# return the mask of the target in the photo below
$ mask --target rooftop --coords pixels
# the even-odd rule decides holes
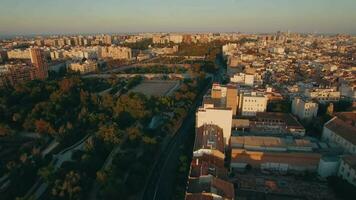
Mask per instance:
[[[276,137],[254,136],[235,136],[231,137],[231,146],[234,148],[239,147],[237,148],[244,149],[258,149],[262,151],[312,151],[313,146],[310,140],[304,139],[282,138]]]
[[[298,120],[289,113],[285,113],[269,112],[259,112],[261,113],[257,113],[256,117],[258,120],[261,119],[266,119],[270,120],[271,119],[286,123],[287,126],[297,127],[300,128],[304,128],[298,121]]]
[[[343,138],[348,141],[355,145],[356,145],[356,128],[355,124],[356,118],[356,113],[337,113],[336,116],[324,125],[327,128]]]
[[[355,170],[356,170],[356,155],[345,155],[347,156],[343,156],[342,159],[343,161],[349,165],[349,166]]]
[[[206,176],[198,178],[190,178],[188,182],[187,193],[196,194],[209,193],[213,193],[222,197],[229,199],[234,199],[234,187],[232,183],[223,180],[209,175],[210,176]]]

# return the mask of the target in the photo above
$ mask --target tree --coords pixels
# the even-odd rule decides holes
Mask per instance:
[[[8,125],[4,124],[0,124],[0,136],[8,136],[12,134],[12,131]]]
[[[126,130],[126,131],[130,140],[135,140],[141,137],[142,134],[141,133],[140,129],[137,127],[131,127]]]
[[[49,183],[53,181],[51,180],[53,180],[55,176],[54,177],[55,173],[54,175],[54,169],[53,165],[50,164],[50,165],[43,167],[39,169],[38,174],[46,183]]]
[[[66,93],[70,91],[70,90],[77,84],[75,83],[79,81],[72,78],[67,78],[65,79],[64,79],[61,81],[59,83],[60,90],[64,93]]]
[[[104,184],[106,183],[108,179],[107,174],[105,171],[101,170],[99,171],[97,171],[96,175],[96,179],[99,183]]]
[[[36,120],[35,122],[36,132],[40,134],[53,134],[55,132],[51,125],[47,122],[45,120],[39,119],[41,120]]]
[[[80,176],[77,172],[71,171],[70,172],[66,174],[64,180],[56,180],[52,189],[51,194],[56,197],[58,197],[61,199],[70,199],[68,200],[76,199],[80,199],[80,193],[82,189],[81,190],[80,183]]]
[[[105,125],[100,127],[98,132],[97,133],[98,137],[104,141],[105,143],[114,144],[119,144],[122,140],[122,135],[118,128],[116,124],[111,124],[109,125]]]

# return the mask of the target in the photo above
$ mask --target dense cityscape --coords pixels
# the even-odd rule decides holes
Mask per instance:
[[[350,33],[303,33],[299,31],[278,31],[253,33],[217,30],[213,31],[183,31],[108,33],[88,34],[84,33],[42,34],[8,34],[0,38],[0,199],[9,200],[97,200],[183,200],[356,200],[356,36]]]

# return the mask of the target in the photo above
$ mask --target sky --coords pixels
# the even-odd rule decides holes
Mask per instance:
[[[106,33],[145,32],[232,32],[263,33],[281,31],[317,33],[347,33],[356,34],[356,0],[0,0],[0,35],[45,34]]]

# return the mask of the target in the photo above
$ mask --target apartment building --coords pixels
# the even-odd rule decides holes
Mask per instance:
[[[230,108],[224,108],[214,107],[214,105],[207,105],[207,104],[200,108],[199,109],[196,114],[196,127],[200,127],[204,125],[205,124],[213,124],[219,126],[223,131],[224,143],[227,145],[230,139],[231,133],[232,122],[233,110]]]
[[[10,59],[31,59],[30,53],[29,49],[24,50],[16,49],[15,50],[11,50],[7,51],[7,57]]]
[[[18,84],[21,83],[33,80],[37,78],[36,68],[35,68],[24,63],[20,63],[18,64],[9,64],[2,66],[0,66],[0,87],[9,86],[9,85],[13,86]]]
[[[266,95],[264,93],[254,92],[243,92],[240,94],[239,107],[239,113],[243,116],[257,116],[255,115],[259,112],[266,112],[267,108],[268,99]]]
[[[228,172],[224,165],[225,153],[225,144],[224,140],[223,129],[216,125],[212,124],[205,124],[196,128],[196,135],[193,153],[193,158],[191,163],[185,198],[186,200],[190,200],[210,198],[217,199],[233,200],[235,196],[234,191],[234,187],[232,183],[226,181]]]
[[[291,109],[293,114],[297,116],[298,116],[299,119],[306,120],[310,120],[317,116],[318,110],[318,104],[315,102],[311,100],[307,100],[306,98],[296,97],[295,97],[292,102],[292,107]]]
[[[232,83],[244,85],[249,86],[253,86],[254,84],[254,75],[250,74],[240,73],[236,73],[238,74],[234,74],[230,79],[231,84]]]
[[[128,60],[132,59],[132,51],[130,48],[124,47],[112,46],[108,46],[110,47],[100,47],[99,50],[99,56],[102,58],[106,58],[119,59]]]
[[[88,60],[84,62],[78,62],[70,63],[68,66],[69,69],[73,71],[77,71],[81,73],[81,74],[85,74],[89,73],[94,72],[98,69],[98,64],[94,61],[88,61]]]
[[[44,53],[41,49],[37,48],[31,48],[30,51],[30,56],[32,65],[35,67],[36,71],[36,78],[43,80],[47,78],[48,76],[48,67],[46,61],[44,57]]]

